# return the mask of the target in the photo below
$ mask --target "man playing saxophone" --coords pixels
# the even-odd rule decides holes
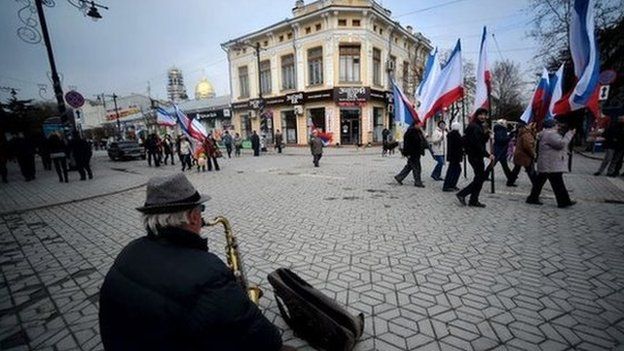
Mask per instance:
[[[283,347],[279,330],[267,320],[241,287],[230,270],[215,254],[207,252],[207,240],[200,237],[204,204],[210,197],[200,194],[182,173],[175,175],[151,178],[148,183],[145,205],[136,209],[142,212],[147,235],[131,242],[120,253],[106,276],[100,292],[100,307],[99,316],[101,336],[105,350],[291,350],[288,346]]]

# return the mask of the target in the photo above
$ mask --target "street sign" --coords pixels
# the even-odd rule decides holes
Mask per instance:
[[[70,90],[72,91],[67,92],[65,96],[66,101],[70,106],[74,108],[78,108],[83,106],[85,101],[83,96],[79,93],[74,90]]]
[[[610,88],[610,85],[602,85],[601,87],[600,85],[599,100],[599,101],[603,101],[608,99],[609,92]]]
[[[614,82],[617,76],[617,72],[613,70],[609,69],[611,70],[606,70],[600,73],[599,78],[599,83],[604,86],[608,85]]]

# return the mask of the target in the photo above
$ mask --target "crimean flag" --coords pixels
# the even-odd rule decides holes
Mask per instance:
[[[160,107],[156,107],[157,125],[169,126],[171,127],[176,125],[177,123],[177,119],[175,116],[168,112],[164,109]]]
[[[599,68],[600,64],[598,46],[595,36],[594,13],[594,0],[575,0],[571,16],[569,35],[570,51],[574,65],[574,73],[577,81],[575,87],[554,105],[554,113],[558,115],[577,110],[586,107],[590,109],[595,117],[600,115],[598,102],[599,88]]]
[[[484,25],[481,41],[476,76],[476,84],[475,99],[472,114],[479,108],[485,108],[489,109],[488,97],[491,86],[491,74],[487,58],[487,30]]]
[[[427,108],[427,112],[421,118],[425,121],[433,116],[464,96],[462,67],[461,48],[460,40],[458,40],[456,45],[448,60],[442,68],[439,76],[431,91],[431,106]]]
[[[423,116],[432,104],[431,92],[440,74],[441,68],[439,61],[439,56],[437,47],[434,52],[429,55],[424,68],[423,78],[418,88],[416,93],[419,104],[416,111],[418,116]]]

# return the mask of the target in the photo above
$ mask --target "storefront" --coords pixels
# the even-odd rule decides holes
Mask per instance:
[[[275,132],[278,128],[284,134],[284,143],[304,145],[308,143],[308,135],[314,129],[331,134],[333,138],[331,144],[355,145],[376,142],[381,142],[381,135],[384,128],[390,128],[388,114],[389,92],[371,89],[367,87],[335,87],[337,88],[310,92],[298,92],[265,99],[262,113],[258,114],[259,105],[255,99],[233,103],[232,107],[235,120],[233,125],[239,125],[243,133],[243,137],[248,137],[254,129],[266,136],[268,144],[273,142]]]

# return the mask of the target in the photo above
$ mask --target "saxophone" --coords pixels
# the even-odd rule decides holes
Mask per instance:
[[[227,263],[239,285],[247,294],[251,301],[258,305],[259,301],[263,294],[262,290],[256,285],[249,286],[243,268],[242,260],[238,248],[238,244],[229,222],[224,216],[216,216],[213,221],[207,221],[203,220],[203,226],[215,226],[219,224],[223,225],[226,239],[226,248],[225,246]]]

